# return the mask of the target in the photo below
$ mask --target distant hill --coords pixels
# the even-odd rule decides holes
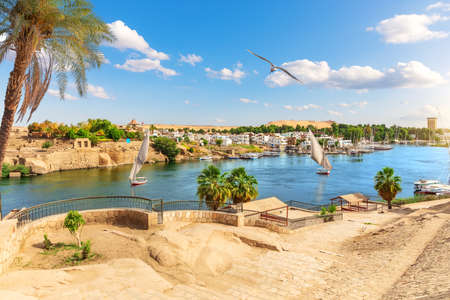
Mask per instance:
[[[319,129],[326,128],[331,128],[331,125],[336,122],[330,120],[328,121],[319,121],[299,120],[281,120],[277,121],[273,121],[266,124],[267,126],[272,125],[281,126],[285,125],[295,127],[298,125],[305,127],[309,125],[313,125],[315,127]]]
[[[168,124],[153,124],[156,128],[161,129],[172,129],[176,130],[180,129],[187,128],[198,130],[202,129],[205,130],[212,129],[221,130],[235,128],[240,127],[238,126],[223,126],[203,125],[186,125]]]

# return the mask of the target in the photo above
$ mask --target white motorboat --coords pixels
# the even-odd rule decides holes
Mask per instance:
[[[415,192],[419,192],[426,188],[427,188],[432,185],[440,184],[441,183],[437,180],[426,180],[422,179],[415,182],[414,183],[414,190]]]
[[[213,160],[212,156],[202,156],[204,157],[200,157],[199,160]]]

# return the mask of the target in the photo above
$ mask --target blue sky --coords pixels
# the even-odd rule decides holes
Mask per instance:
[[[72,87],[68,89],[65,102],[56,96],[57,85],[53,84],[31,121],[42,121],[46,119],[61,122],[74,123],[91,118],[107,118],[117,123],[124,123],[133,118],[146,123],[206,124],[217,125],[257,125],[278,119],[331,120],[348,123],[364,122],[424,126],[426,116],[438,116],[442,127],[450,127],[450,36],[450,3],[433,1],[236,1],[146,1],[128,0],[125,5],[116,1],[93,1],[96,13],[109,25],[118,38],[114,44],[102,46],[107,62],[98,70],[88,72],[89,94],[81,99]],[[304,85],[297,84],[280,72],[269,74],[270,65],[247,53],[247,48],[286,68],[303,81]],[[3,98],[12,62],[0,64],[0,92]]]

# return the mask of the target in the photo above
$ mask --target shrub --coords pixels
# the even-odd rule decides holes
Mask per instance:
[[[52,145],[53,147],[53,143],[51,141],[47,141],[42,144],[42,148],[47,149],[51,147]]]
[[[320,215],[323,216],[327,214],[327,208],[323,206],[324,207],[321,207]]]
[[[194,153],[195,151],[196,150],[192,147],[189,147],[188,150],[190,153]]]
[[[176,142],[169,138],[165,137],[158,137],[154,139],[154,141],[153,148],[158,151],[167,156],[167,157],[169,161],[174,161],[177,155],[178,155],[180,151],[181,150],[177,148]]]
[[[220,147],[222,145],[223,141],[222,139],[217,139],[216,141],[216,145]]]
[[[69,211],[64,221],[64,227],[68,229],[72,236],[76,239],[78,247],[81,247],[81,240],[80,236],[81,232],[81,228],[85,223],[85,221],[82,216],[78,211],[74,211],[73,210]]]
[[[83,260],[88,258],[91,250],[91,244],[90,240],[85,241],[87,242],[82,242],[81,251],[81,259],[83,259]]]
[[[48,238],[47,234],[44,234],[44,242],[43,240],[44,249],[49,250],[51,249],[49,248],[51,248],[53,244],[52,243]]]
[[[117,127],[114,126],[110,128],[107,133],[107,137],[108,137],[114,140],[114,141],[118,141],[122,136],[122,131],[117,128]]]
[[[328,213],[332,214],[336,212],[336,205],[332,204],[334,205],[327,206],[329,207],[327,209]]]
[[[98,143],[99,139],[95,134],[91,134],[89,135],[89,139],[90,141],[92,146],[96,146]]]
[[[2,167],[2,177],[9,177],[9,173],[12,172],[19,172],[23,175],[28,175],[30,172],[30,168],[23,165],[18,165],[12,166],[8,164],[3,164]]]

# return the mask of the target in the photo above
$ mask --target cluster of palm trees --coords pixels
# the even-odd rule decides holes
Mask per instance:
[[[258,196],[257,185],[258,183],[254,176],[248,175],[244,167],[235,168],[229,173],[221,173],[220,169],[212,165],[210,165],[203,170],[197,179],[198,186],[197,190],[197,194],[200,200],[205,202],[210,209],[215,210],[225,205],[225,204],[230,198],[234,204],[242,203],[250,201],[254,199]]]

